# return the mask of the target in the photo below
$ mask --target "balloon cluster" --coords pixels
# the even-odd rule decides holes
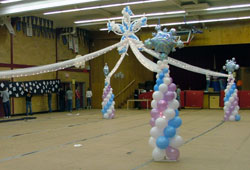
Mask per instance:
[[[228,84],[225,90],[224,105],[224,120],[226,121],[230,120],[231,121],[239,121],[241,118],[239,114],[239,107],[238,103],[239,99],[237,94],[238,92],[238,91],[236,87],[235,80],[232,74],[235,70],[239,69],[239,65],[237,64],[236,63],[235,58],[232,58],[232,60],[226,60],[226,63],[224,67],[223,65],[223,69],[225,69],[229,74],[230,75],[228,79],[227,78]]]
[[[226,121],[230,120],[231,121],[239,121],[240,119],[240,115],[238,114],[239,110],[239,106],[238,103],[239,99],[237,95],[238,90],[236,89],[236,85],[233,77],[229,77],[228,80],[228,84],[225,90],[224,105],[224,111],[225,115],[224,116],[224,120]]]
[[[234,71],[239,69],[239,65],[237,64],[236,63],[235,58],[232,58],[232,60],[226,60],[226,63],[224,67],[223,65],[223,69],[225,70],[230,74],[232,74]]]
[[[103,98],[102,106],[102,110],[103,118],[108,119],[113,119],[115,116],[114,112],[115,112],[114,106],[115,104],[113,90],[108,82],[105,82],[105,86],[103,90],[103,94],[102,98]]]
[[[177,95],[175,91],[177,86],[173,83],[172,84],[172,79],[169,75],[170,72],[167,60],[156,62],[161,70],[157,75],[156,85],[154,87],[153,99],[151,103],[152,108],[151,113],[151,117],[150,124],[152,127],[150,131],[151,136],[149,140],[149,144],[154,148],[152,155],[155,161],[160,161],[166,158],[170,160],[178,160],[180,153],[178,149],[183,143],[182,137],[178,135],[178,128],[181,126],[182,122],[181,118],[179,116],[179,110],[178,112],[179,103],[176,99]]]
[[[157,32],[158,33],[153,33],[154,38],[146,40],[144,43],[145,47],[150,48],[148,49],[153,49],[157,52],[161,53],[160,57],[161,57],[162,60],[167,58],[168,54],[175,51],[175,47],[177,47],[181,48],[184,46],[182,41],[177,39],[176,32],[176,31],[173,27],[168,33],[168,31],[165,27],[162,32],[161,30],[161,26],[159,25],[158,24],[155,28]]]

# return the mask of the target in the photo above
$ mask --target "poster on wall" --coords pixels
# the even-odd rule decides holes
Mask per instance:
[[[3,90],[5,87],[8,88],[9,93],[11,97],[21,97],[26,95],[26,91],[29,90],[30,90],[32,94],[37,95],[49,93],[48,92],[50,89],[52,93],[57,93],[60,87],[60,80],[56,80],[58,79],[54,80],[43,80],[33,81],[15,82],[0,82],[0,91],[4,91]]]
[[[74,47],[74,52],[77,53],[79,52],[78,39],[78,37],[73,37],[73,39],[74,45],[73,43]]]
[[[72,35],[69,35],[68,38],[69,38],[68,41],[69,45],[69,49],[73,49],[73,40]]]

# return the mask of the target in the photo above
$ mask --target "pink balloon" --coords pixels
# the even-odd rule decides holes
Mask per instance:
[[[172,83],[168,86],[168,90],[174,92],[176,89],[176,85],[173,83]]]
[[[230,111],[226,111],[225,113],[228,117],[229,115],[230,117],[231,113]]]
[[[150,123],[150,124],[153,128],[155,125],[155,119],[153,118],[151,118]]]
[[[178,149],[176,148],[174,148],[170,146],[168,146],[166,150],[166,154],[169,160],[178,160],[178,159],[180,155],[180,153]]]
[[[160,112],[164,111],[165,110],[167,106],[167,102],[164,100],[159,100],[157,104],[157,107]]]
[[[224,117],[224,121],[228,121],[229,119],[229,117],[225,115]]]
[[[151,112],[151,117],[156,119],[157,118],[159,117],[159,110],[157,109],[152,109]]]
[[[164,100],[169,101],[173,100],[175,96],[174,93],[175,92],[168,91],[168,92],[164,94]]]
[[[111,113],[110,116],[111,119],[114,119],[115,118],[115,114],[113,113]]]

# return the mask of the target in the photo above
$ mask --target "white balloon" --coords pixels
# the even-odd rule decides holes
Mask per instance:
[[[166,119],[162,118],[157,118],[155,122],[155,126],[160,129],[162,129],[166,127],[167,123]]]
[[[103,117],[106,119],[108,119],[109,118],[109,114],[107,113],[105,113]]]
[[[113,104],[110,108],[112,111],[114,108]]]
[[[150,135],[156,139],[160,136],[162,135],[162,130],[156,127],[152,127],[150,131]]]
[[[235,89],[234,93],[235,91],[236,95],[238,93],[238,89]]]
[[[156,161],[160,161],[164,159],[165,155],[165,150],[162,150],[156,147],[153,151],[152,154],[153,159]]]
[[[151,103],[151,107],[155,109],[157,108],[157,101],[156,100],[152,100]]]
[[[238,114],[238,112],[239,111],[235,110],[232,112],[232,116],[233,114],[234,116]]]
[[[240,107],[238,105],[237,107],[236,105],[235,110],[239,111]]]
[[[149,142],[148,142],[150,146],[152,146],[154,149],[156,146],[156,140],[152,137],[150,137],[149,140]]]
[[[177,135],[172,138],[170,138],[170,140],[169,145],[175,148],[177,148],[181,146],[184,142],[181,136]]]
[[[178,98],[177,97],[177,93],[175,91],[174,93],[174,99]]]
[[[157,74],[156,77],[157,80],[159,78],[159,74]]]
[[[168,61],[165,59],[164,58],[163,63],[166,65],[168,65]]]
[[[108,114],[111,114],[112,112],[111,108],[110,110],[109,108],[107,111]]]
[[[166,65],[162,64],[160,65],[159,66],[159,67],[161,70],[165,68],[165,66]]]
[[[110,92],[107,96],[108,100],[111,96],[111,95]]]
[[[225,106],[229,106],[230,104],[228,101],[224,103]]]
[[[171,79],[167,77],[166,77],[163,79],[164,83],[164,84],[169,85],[171,83]]]
[[[231,104],[234,100],[234,98],[232,97],[231,98],[230,96],[229,101]]]
[[[104,102],[108,102],[108,100],[110,99],[106,98],[105,97]]]
[[[161,84],[159,87],[159,91],[163,93],[167,91],[168,90],[168,86],[165,84]]]
[[[155,91],[153,94],[153,99],[157,101],[161,100],[163,97],[163,93],[159,91]]]
[[[167,109],[163,112],[163,113],[167,120],[169,120],[175,117],[175,113],[174,109],[169,108]]]
[[[224,105],[223,110],[226,111],[227,107],[225,106]]]
[[[179,103],[175,98],[173,101],[168,103],[168,107],[173,109],[175,109],[173,110],[178,109],[179,105]]]
[[[159,60],[157,62],[158,67],[159,66],[162,64],[163,64],[163,62]]]
[[[230,121],[234,121],[235,120],[235,116],[233,115],[232,114],[229,118]]]

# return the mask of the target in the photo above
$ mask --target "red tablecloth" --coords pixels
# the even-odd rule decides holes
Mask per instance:
[[[202,108],[203,106],[203,91],[198,91],[188,90],[186,91],[185,92],[185,106],[188,107],[195,107]]]

